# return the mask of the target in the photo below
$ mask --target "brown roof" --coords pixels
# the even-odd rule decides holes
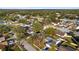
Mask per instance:
[[[6,48],[5,47],[5,45],[0,44],[0,49]]]
[[[57,29],[56,33],[63,36],[65,33],[62,32],[58,30]]]

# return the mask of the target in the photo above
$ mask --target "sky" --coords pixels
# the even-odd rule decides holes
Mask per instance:
[[[64,9],[62,8],[69,9],[74,9],[72,8],[77,9],[79,8],[79,0],[0,0],[0,10],[1,8],[4,9],[43,9],[41,8],[48,9],[54,9],[52,8],[57,9]]]

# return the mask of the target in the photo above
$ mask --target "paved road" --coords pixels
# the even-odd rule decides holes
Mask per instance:
[[[25,49],[29,51],[36,51],[36,49],[30,45],[27,41],[23,40],[21,42]]]

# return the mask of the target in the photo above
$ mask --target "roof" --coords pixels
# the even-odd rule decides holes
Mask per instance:
[[[45,38],[48,40],[52,40],[52,38],[50,37]]]
[[[48,44],[46,44],[46,47],[50,48],[52,47]]]
[[[62,27],[64,28],[59,28],[60,31],[65,32],[70,32],[70,30],[66,28]]]
[[[0,37],[0,42],[5,41],[5,37]]]
[[[79,29],[79,25],[78,27],[75,29]]]
[[[2,45],[8,45],[7,41],[3,41],[5,42],[1,42]]]
[[[66,34],[68,33],[65,33],[63,37],[72,37]]]
[[[5,47],[5,45],[0,44],[0,49],[6,48]]]
[[[75,32],[77,31],[74,32],[75,36],[79,36],[79,32]]]

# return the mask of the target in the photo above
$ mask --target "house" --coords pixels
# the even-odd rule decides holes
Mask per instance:
[[[42,49],[46,51],[50,48],[51,48],[51,44],[53,43],[53,39],[51,37],[47,37],[45,40],[45,47]],[[54,43],[55,43],[55,42],[54,41]]]
[[[76,21],[77,26],[79,26],[79,20]]]
[[[78,16],[75,14],[66,14],[65,13],[64,18],[73,19],[74,19]]]
[[[78,27],[77,25],[76,30],[79,30],[79,26]]]
[[[63,20],[62,18],[62,23],[66,24],[67,23],[74,23],[75,25],[76,19],[71,20],[71,19],[64,18]]]
[[[4,24],[5,25],[6,24],[4,20],[5,19],[0,18],[0,24]]]
[[[0,44],[8,46],[6,45],[8,45],[7,41],[3,41],[5,42],[1,42]]]
[[[28,34],[34,34],[34,32],[30,27],[27,31]]]
[[[0,49],[1,51],[6,48],[6,45],[0,44]]]
[[[51,45],[47,44],[46,43],[46,47],[51,48]]]
[[[1,37],[0,38],[0,42],[1,42],[5,41],[5,37],[3,36]]]
[[[76,19],[76,25],[79,26],[79,16],[77,16]]]
[[[71,36],[66,33],[65,33],[63,37],[73,37]]]
[[[74,32],[75,36],[79,36],[79,30],[78,32],[76,31]]]
[[[61,30],[56,30],[56,35],[60,36],[58,35],[62,36],[66,33],[59,31]]]
[[[43,50],[44,51],[48,51],[49,48],[48,47],[44,47]]]
[[[50,37],[47,37],[45,40],[45,48],[51,48],[51,46],[52,44],[56,44],[56,40]]]
[[[60,13],[56,13],[56,16],[59,17],[62,15]]]
[[[38,21],[41,22],[45,19],[44,18],[38,17]]]
[[[59,48],[61,45],[64,41],[60,40],[59,40],[57,42],[56,40],[56,44]]]
[[[27,17],[27,15],[23,15],[25,16],[19,14],[15,15],[19,17],[19,19],[23,19]]]
[[[14,32],[12,31],[10,31],[9,34],[14,35]]]
[[[45,43],[49,44],[52,43],[53,39],[51,37],[47,37],[45,40]]]
[[[79,43],[79,36],[76,36],[72,38],[72,41],[77,44]]]
[[[21,26],[24,27],[30,27],[30,25],[20,23]]]
[[[79,25],[75,30],[74,32],[75,36],[79,36]]]

